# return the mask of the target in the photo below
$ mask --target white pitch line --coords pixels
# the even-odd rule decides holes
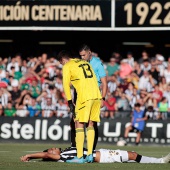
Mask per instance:
[[[12,152],[10,151],[0,151],[1,152]]]
[[[41,151],[21,151],[24,152],[43,152]]]

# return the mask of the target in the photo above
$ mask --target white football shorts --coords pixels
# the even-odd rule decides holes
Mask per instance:
[[[97,150],[100,151],[100,163],[114,163],[118,162],[120,163],[127,162],[128,160],[128,152],[123,150],[118,150],[102,149]]]

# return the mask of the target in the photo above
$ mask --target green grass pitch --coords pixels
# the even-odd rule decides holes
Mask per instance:
[[[95,163],[87,164],[89,163],[81,164],[57,163],[58,162],[44,162],[39,159],[29,162],[22,162],[20,161],[20,157],[28,153],[32,153],[42,151],[45,149],[52,147],[59,147],[64,148],[70,146],[65,144],[60,144],[55,146],[54,144],[37,144],[5,143],[0,143],[0,170],[104,170],[157,170],[166,170],[170,169],[170,163],[168,164],[150,164],[128,163],[111,163],[105,164]],[[138,152],[138,153],[146,156],[161,157],[167,155],[170,151],[170,146],[132,146],[118,147],[115,145],[101,145],[101,144],[97,146],[97,149],[101,148],[118,149],[126,150],[130,151],[134,151]]]

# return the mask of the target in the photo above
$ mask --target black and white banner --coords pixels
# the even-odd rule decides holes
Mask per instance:
[[[43,0],[39,1],[31,0],[12,0],[4,1],[0,0],[0,30],[84,30],[82,31],[91,30],[97,30],[112,31],[117,30],[121,31],[126,30],[170,30],[170,21],[169,16],[170,6],[170,2],[166,0],[141,0],[143,1],[135,0],[96,0],[98,1],[90,0]]]
[[[64,29],[64,27],[70,27],[70,29],[76,27],[97,27],[95,28],[102,27],[111,27],[111,0],[99,1],[86,1],[68,0],[62,1],[64,0],[49,0],[35,1],[31,0],[23,1],[15,1],[0,1],[0,27],[5,27],[3,26],[9,27],[9,26],[14,28],[21,27],[29,29],[33,29],[33,27],[43,27],[44,29],[47,27],[57,27],[54,29],[61,27]]]
[[[0,142],[27,142],[31,143],[36,142],[43,143],[41,142],[56,143],[70,143],[70,125],[69,127],[70,119],[68,118],[60,119],[54,118],[56,117],[50,118],[19,118],[5,117],[1,117],[0,122]],[[98,143],[110,143],[114,144],[123,137],[125,128],[129,123],[131,119],[125,118],[121,119],[116,119],[112,120],[104,119],[98,124],[99,130],[99,138]],[[170,121],[147,121],[146,126],[141,139],[141,143],[146,144],[170,144]],[[136,133],[129,133],[129,143],[134,143],[135,141]]]

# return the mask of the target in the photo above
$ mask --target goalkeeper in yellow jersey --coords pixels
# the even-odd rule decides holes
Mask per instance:
[[[76,130],[76,141],[77,155],[74,159],[70,160],[67,161],[70,163],[83,163],[84,161],[83,156],[84,136],[84,124],[86,124],[87,136],[87,149],[88,151],[86,161],[90,163],[91,162],[93,162],[93,157],[92,153],[94,140],[95,131],[94,133],[94,122],[100,122],[100,107],[102,98],[101,93],[99,89],[97,79],[93,70],[91,66],[87,61],[80,59],[77,58],[73,59],[70,53],[70,52],[63,50],[64,51],[60,51],[57,58],[63,66],[63,85],[66,98],[67,98],[69,107],[74,117],[75,124]],[[72,101],[71,86],[72,84],[76,90],[77,94],[76,106]]]

